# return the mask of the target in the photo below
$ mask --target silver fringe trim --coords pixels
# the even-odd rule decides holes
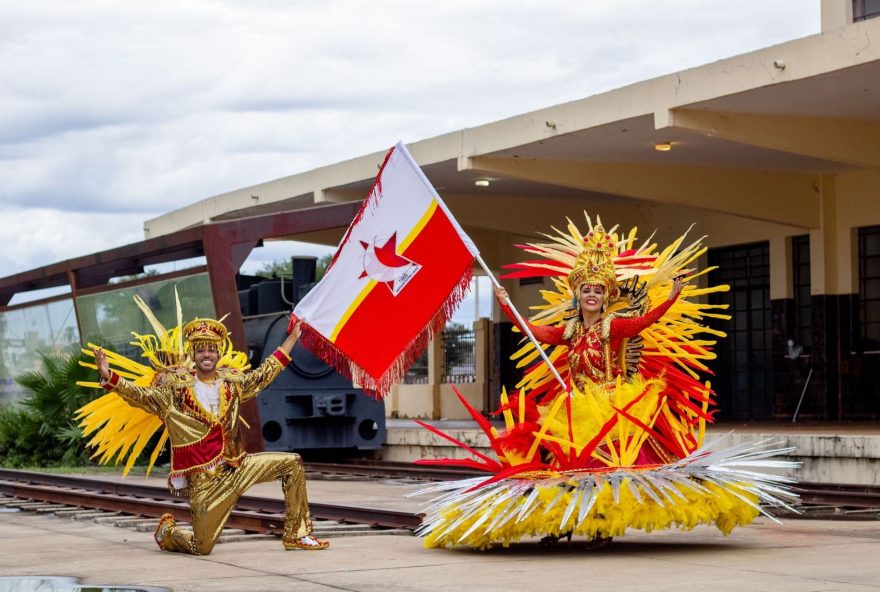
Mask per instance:
[[[648,497],[661,506],[688,501],[679,488],[686,488],[703,495],[716,495],[704,485],[711,483],[739,499],[776,523],[781,522],[770,513],[773,507],[799,513],[793,505],[800,497],[790,490],[797,480],[765,471],[800,468],[802,462],[778,459],[793,452],[795,447],[786,447],[783,441],[772,438],[717,450],[718,445],[730,434],[705,444],[702,448],[677,462],[653,469],[622,468],[612,472],[573,472],[557,477],[541,479],[510,478],[476,489],[472,489],[492,476],[433,483],[412,493],[408,496],[435,495],[425,506],[426,518],[415,534],[423,537],[438,530],[440,538],[476,517],[471,527],[455,542],[460,542],[481,527],[486,535],[512,521],[521,522],[538,510],[549,512],[568,491],[572,493],[559,527],[560,531],[576,529],[588,518],[599,493],[606,484],[610,485],[615,503],[619,501],[621,488],[625,487],[640,502]],[[559,492],[545,508],[539,508],[539,489],[558,487]],[[444,514],[453,506],[461,513],[447,524]],[[757,505],[745,493],[750,493],[759,499]]]

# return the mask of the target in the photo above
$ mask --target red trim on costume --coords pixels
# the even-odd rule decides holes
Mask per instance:
[[[101,385],[105,390],[109,391],[113,391],[117,386],[121,377],[114,371],[111,371],[111,375],[109,379],[105,381],[103,380],[101,381]]]
[[[207,419],[202,416],[200,404],[197,401],[193,388],[183,388],[179,390],[183,393],[183,411],[203,419]]]
[[[282,366],[282,367],[286,367],[290,362],[292,358],[282,350],[278,347],[272,354],[276,359]]]
[[[222,427],[218,424],[212,427],[204,437],[195,443],[172,447],[172,471],[177,472],[184,472],[192,468],[207,464],[222,453],[224,440]]]

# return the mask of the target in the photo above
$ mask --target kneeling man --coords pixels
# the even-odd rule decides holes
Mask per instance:
[[[117,393],[129,403],[161,417],[167,427],[171,444],[172,471],[169,476],[169,488],[176,494],[188,494],[192,515],[192,532],[179,528],[170,514],[162,516],[155,535],[159,547],[164,550],[202,555],[209,554],[218,540],[223,527],[240,495],[256,483],[280,480],[285,498],[286,516],[282,541],[285,549],[326,549],[330,543],[313,538],[306,491],[303,463],[299,455],[294,453],[245,453],[240,432],[240,406],[269,385],[290,362],[290,353],[300,334],[300,325],[296,323],[283,343],[256,370],[245,372],[217,366],[227,340],[227,329],[218,320],[197,318],[183,327],[187,351],[195,365],[195,369],[181,368],[170,374],[161,386],[138,387],[110,370],[106,354],[100,349],[94,350],[103,388]]]

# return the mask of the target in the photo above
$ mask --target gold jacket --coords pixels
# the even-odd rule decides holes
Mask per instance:
[[[290,357],[280,349],[276,349],[257,369],[245,372],[229,368],[218,368],[216,372],[219,385],[219,405],[216,415],[201,406],[193,390],[196,378],[195,370],[183,369],[169,374],[163,385],[147,387],[136,386],[113,371],[109,380],[101,382],[107,391],[115,391],[130,404],[160,417],[167,428],[172,447],[171,458],[172,470],[168,477],[170,489],[180,491],[186,487],[184,478],[199,472],[210,472],[223,465],[237,465],[246,453],[242,442],[240,410],[241,404],[253,398],[270,384],[290,362]]]

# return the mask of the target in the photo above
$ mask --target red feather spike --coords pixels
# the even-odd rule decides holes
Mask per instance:
[[[648,433],[657,440],[661,442],[668,451],[673,452],[679,447],[661,434],[634,416],[621,409],[614,407],[614,409],[628,420],[634,423]]]
[[[419,420],[415,420],[416,423],[442,438],[453,443],[457,446],[469,452],[475,456],[485,461],[487,467],[493,467],[489,470],[497,471],[502,469],[503,465],[483,454],[466,444],[452,437],[440,430]]]
[[[507,478],[515,477],[516,475],[532,471],[553,470],[548,465],[542,462],[533,462],[531,463],[526,463],[509,467],[499,472],[492,477],[468,489],[467,492],[470,492]]]
[[[454,385],[452,388],[462,404],[484,432],[487,436],[491,446],[495,452],[499,457],[503,457],[504,455],[502,450],[498,444],[497,440],[492,433],[492,427],[488,420],[466,400]]]
[[[606,422],[594,438],[589,441],[582,450],[577,459],[577,463],[580,465],[587,463],[591,458],[593,452],[598,445],[618,422],[618,417],[616,414]]]
[[[457,466],[476,469],[490,472],[494,472],[495,469],[473,459],[461,459],[444,458],[440,459],[419,459],[413,462],[414,464],[423,465]]]
[[[499,445],[504,451],[511,452],[515,452],[521,455],[527,454],[534,440],[534,432],[540,431],[540,426],[537,421],[531,422],[519,423],[506,430],[499,435],[498,440]]]

